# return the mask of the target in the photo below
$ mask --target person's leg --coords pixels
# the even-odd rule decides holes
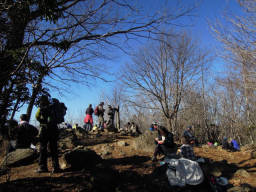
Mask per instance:
[[[50,144],[49,142],[50,146],[51,154],[52,162],[52,166],[54,170],[52,171],[59,171],[60,168],[59,167],[58,153],[57,144],[57,138],[53,138],[53,136],[50,140]]]
[[[153,153],[152,161],[156,161],[157,159],[157,155],[161,153],[161,148],[159,144],[157,144],[155,148],[154,155]]]
[[[39,153],[40,151],[39,160],[39,168],[38,172],[41,172],[48,171],[47,164],[47,145],[48,141],[47,138],[41,138],[40,141],[40,146]]]

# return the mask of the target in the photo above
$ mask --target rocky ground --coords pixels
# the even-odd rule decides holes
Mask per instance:
[[[153,163],[151,161],[152,153],[135,148],[135,138],[128,136],[122,136],[118,134],[110,133],[102,133],[102,135],[92,134],[86,135],[79,131],[67,131],[61,135],[59,144],[60,150],[60,164],[64,171],[61,173],[37,173],[34,171],[38,168],[37,159],[28,164],[11,167],[7,170],[0,172],[0,192],[5,191],[38,191],[117,191],[177,191],[212,191],[207,181],[200,186],[192,187],[188,187],[180,189],[176,188],[171,188],[168,184],[167,178],[165,174],[166,166],[160,166],[159,162]],[[254,146],[249,146],[242,148],[241,152],[230,152],[223,150],[219,147],[209,147],[204,145],[195,149],[196,155],[206,158],[207,164],[205,171],[208,173],[214,173],[227,178],[229,182],[229,192],[234,191],[256,191],[256,154]],[[66,154],[70,154],[74,149],[79,152],[70,156],[75,157],[76,161],[71,163],[73,165],[68,164],[65,158]],[[49,158],[49,169],[51,172],[51,163]],[[0,162],[3,158],[3,153],[0,160]]]

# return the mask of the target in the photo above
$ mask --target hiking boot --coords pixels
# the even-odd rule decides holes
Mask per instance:
[[[36,171],[36,173],[44,173],[48,172],[48,169],[46,168],[38,168]]]

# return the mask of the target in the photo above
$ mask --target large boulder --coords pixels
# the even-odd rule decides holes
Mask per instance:
[[[79,170],[85,168],[93,168],[99,163],[103,160],[102,159],[95,151],[85,148],[81,147],[78,147],[73,150],[69,151],[64,154],[64,159],[67,165],[65,166],[67,167],[71,167],[72,169]]]
[[[33,162],[38,156],[38,153],[34,150],[30,148],[27,148],[23,149],[17,149],[14,151],[7,154],[7,155],[1,163],[0,166],[2,168],[8,166],[19,166],[29,164]]]

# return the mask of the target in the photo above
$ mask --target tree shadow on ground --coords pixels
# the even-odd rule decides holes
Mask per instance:
[[[136,155],[134,156],[126,157],[114,159],[109,159],[105,160],[107,164],[111,166],[112,165],[141,165],[150,160],[150,157],[146,156],[140,156]]]

